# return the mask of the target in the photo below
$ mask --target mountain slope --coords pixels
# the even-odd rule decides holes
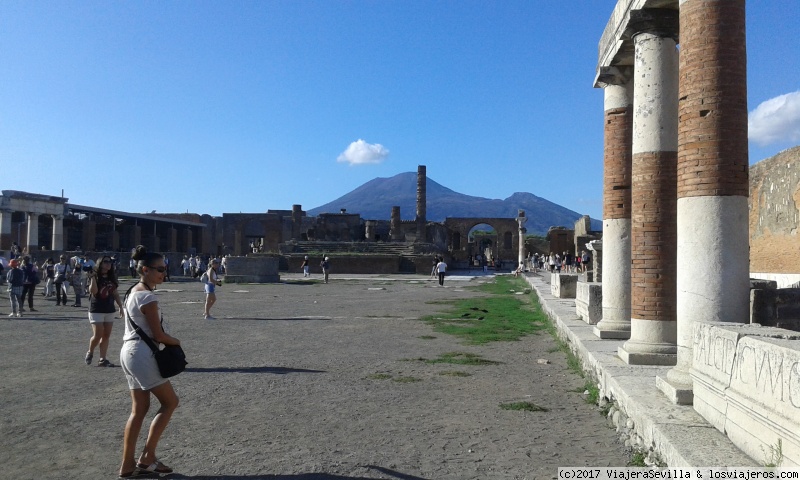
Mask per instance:
[[[550,226],[565,226],[571,229],[575,221],[582,215],[530,193],[518,192],[503,200],[485,198],[461,194],[427,178],[427,220],[441,222],[447,217],[480,217],[503,218],[516,217],[519,209],[525,210],[528,219],[527,226],[528,232],[543,235]],[[416,213],[416,190],[417,176],[416,172],[406,172],[387,178],[375,178],[337,199],[324,205],[308,210],[308,215],[317,215],[321,213],[335,213],[344,208],[350,213],[359,213],[363,219],[390,220],[392,206],[400,206],[402,220],[414,220]],[[600,231],[602,223],[597,220],[592,220],[592,228]]]

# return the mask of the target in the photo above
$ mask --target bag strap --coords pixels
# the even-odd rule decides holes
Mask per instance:
[[[124,302],[125,308],[124,310],[128,321],[133,329],[148,346],[152,350],[154,354],[159,351],[158,347],[152,339],[134,322],[133,323],[132,317],[128,311],[127,300],[130,294],[133,289],[137,284],[135,284],[126,291]]]

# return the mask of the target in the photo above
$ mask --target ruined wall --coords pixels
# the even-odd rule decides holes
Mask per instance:
[[[800,221],[800,156],[800,146],[784,151],[775,156],[750,166],[749,228],[750,232],[750,272],[785,273],[800,273],[800,262],[798,228]]]

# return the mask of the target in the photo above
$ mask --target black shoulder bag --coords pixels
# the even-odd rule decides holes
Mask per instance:
[[[188,363],[184,352],[180,345],[165,345],[163,349],[159,349],[158,345],[133,321],[127,309],[127,298],[133,287],[126,292],[125,301],[125,314],[132,327],[140,337],[150,348],[153,352],[159,369],[160,375],[164,378],[168,378],[176,375],[184,371]],[[163,315],[161,321],[163,331]]]

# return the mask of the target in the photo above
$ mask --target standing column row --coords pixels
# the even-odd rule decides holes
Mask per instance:
[[[634,37],[635,57],[632,162],[631,276],[631,338],[619,350],[619,356],[629,364],[675,365],[676,360],[676,325],[675,302],[676,268],[676,177],[678,109],[678,52],[675,39],[650,33],[639,33]]]
[[[677,264],[681,266],[677,276],[678,362],[665,378],[656,379],[660,389],[676,403],[692,403],[692,381],[691,376],[693,330],[696,322],[705,321],[747,323],[749,307],[749,259],[748,210],[749,179],[745,18],[745,0],[680,0],[681,40],[677,188],[678,241]]]
[[[630,335],[630,309],[631,305],[630,286],[631,232],[631,150],[633,119],[632,109],[633,97],[633,80],[618,71],[613,80],[619,84],[609,84],[604,89],[604,174],[603,245],[602,254],[605,273],[602,290],[602,319],[594,328],[595,335],[602,339],[627,339]]]

